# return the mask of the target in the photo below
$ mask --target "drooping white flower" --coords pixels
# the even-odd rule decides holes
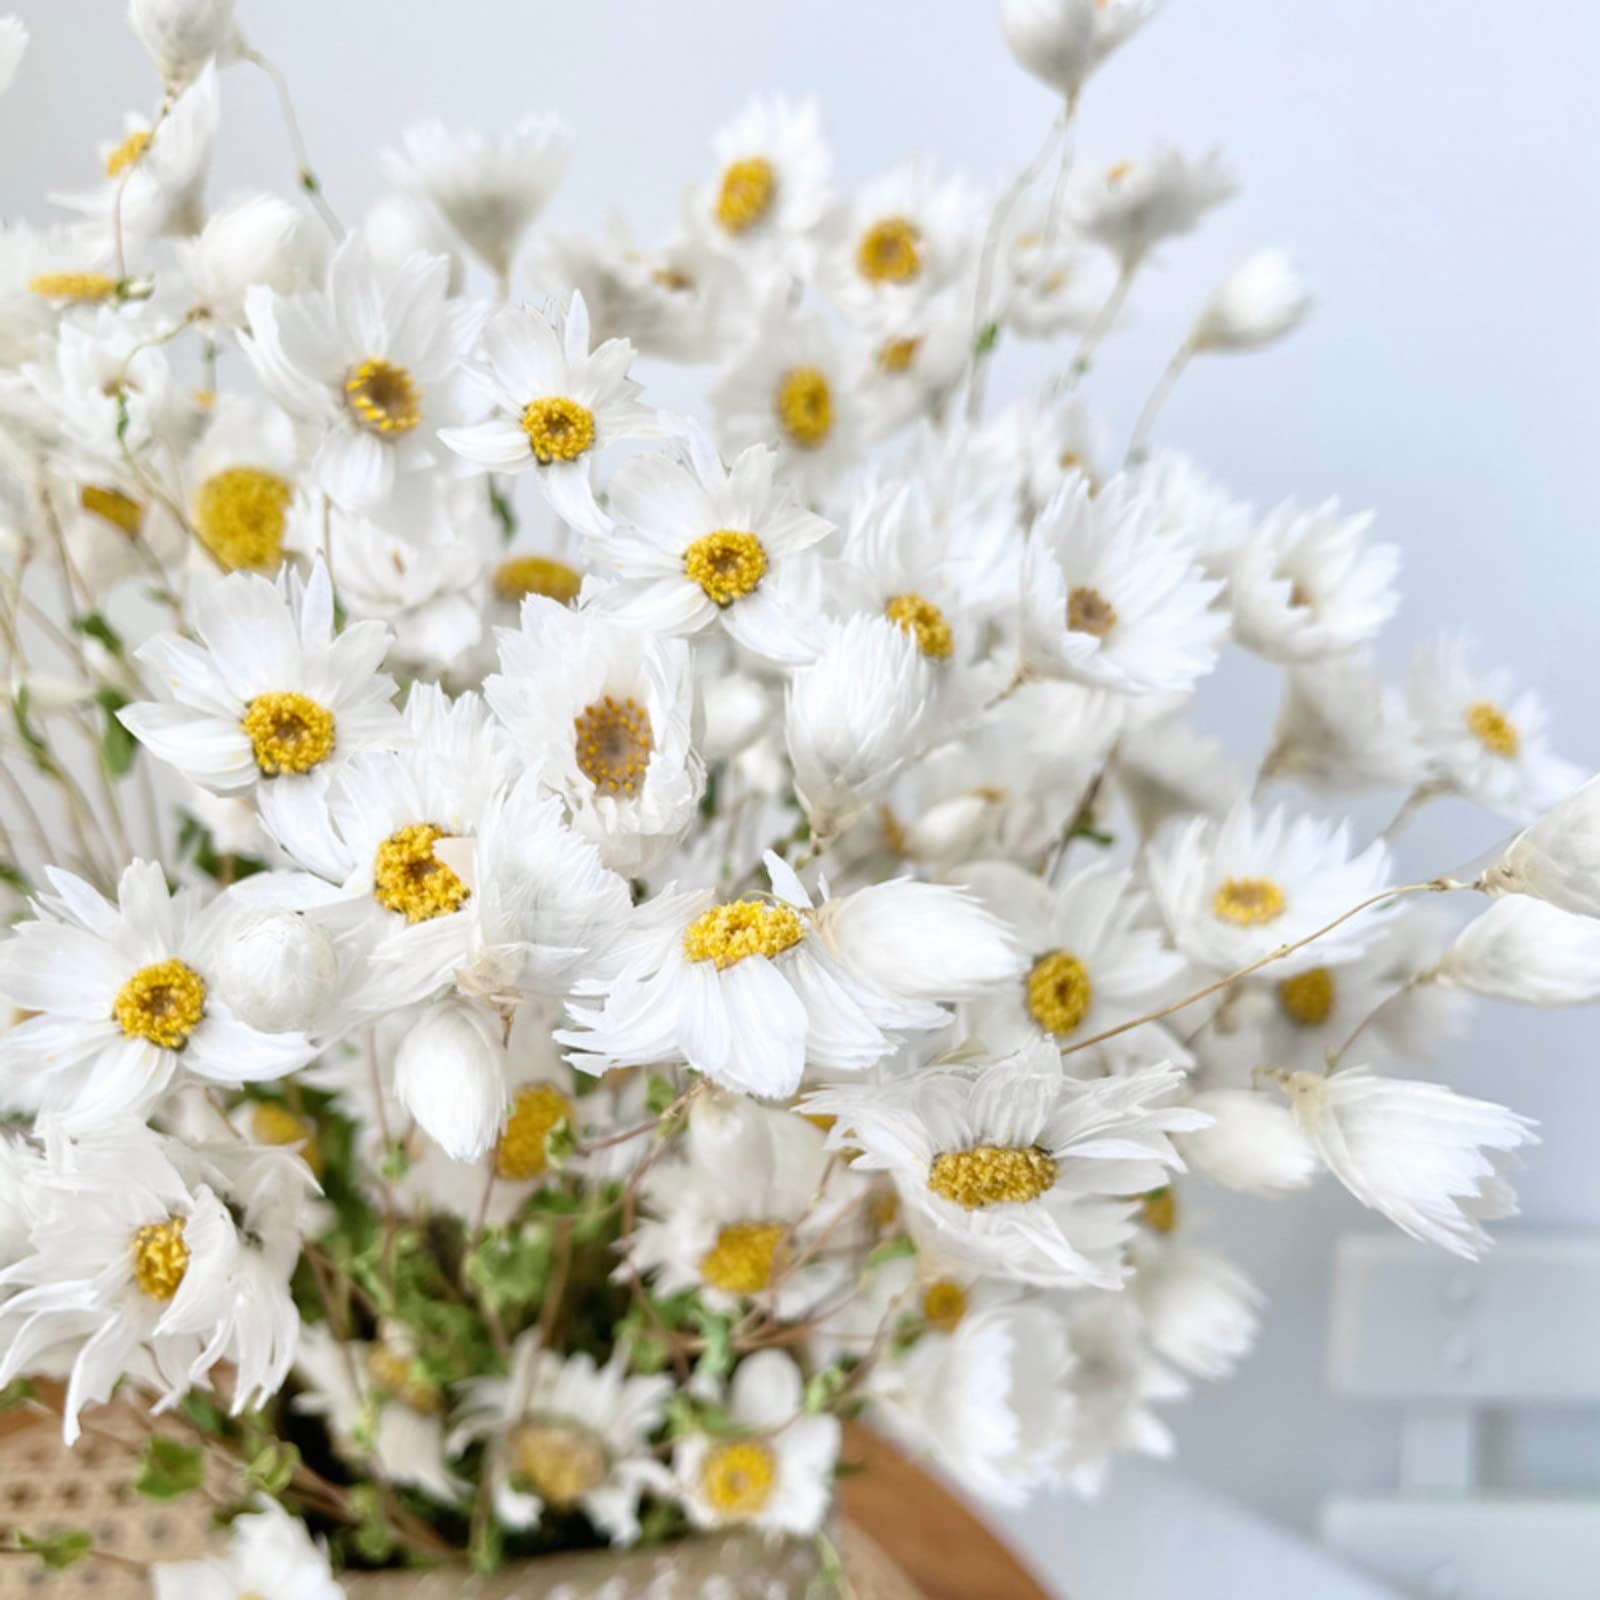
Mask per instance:
[[[212,316],[235,327],[243,327],[245,295],[252,285],[262,284],[279,296],[291,296],[310,290],[321,280],[327,248],[325,236],[306,211],[270,193],[256,193],[214,211],[196,239],[185,247],[184,259],[198,303]]]
[[[261,1509],[236,1517],[229,1525],[229,1549],[224,1556],[196,1561],[155,1563],[149,1570],[155,1600],[247,1600],[260,1595],[293,1595],[296,1600],[344,1600],[345,1591],[332,1575],[326,1551],[314,1541],[305,1523],[274,1502],[262,1500]]]
[[[260,784],[303,784],[310,773],[331,771],[358,751],[392,748],[403,735],[393,680],[379,670],[392,636],[379,622],[357,622],[336,633],[332,586],[320,560],[306,581],[287,569],[274,581],[241,571],[197,589],[190,598],[190,620],[199,642],[168,633],[154,635],[136,653],[166,700],[131,704],[118,713],[121,721],[154,755],[205,787],[223,793]]]
[[[1516,837],[1500,861],[1483,876],[1483,887],[1491,894],[1530,894],[1568,912],[1600,918],[1600,777],[1583,784]]]
[[[1479,671],[1472,665],[1470,644],[1463,638],[1445,638],[1418,651],[1407,680],[1408,702],[1433,780],[1464,795],[1511,822],[1525,826],[1573,791],[1583,780],[1583,771],[1549,751],[1545,738],[1546,710],[1534,692],[1516,693],[1509,671]]]
[[[1251,256],[1224,281],[1204,308],[1189,339],[1193,349],[1205,352],[1232,352],[1257,350],[1278,341],[1296,328],[1306,317],[1312,306],[1311,293],[1285,253],[1271,249]]]
[[[233,16],[233,0],[129,0],[129,20],[133,30],[150,55],[169,90],[182,91],[212,60],[227,60],[243,46]]]
[[[672,1458],[677,1490],[692,1523],[702,1529],[744,1526],[801,1537],[814,1533],[827,1513],[841,1429],[837,1417],[803,1413],[801,1374],[789,1356],[780,1350],[760,1350],[744,1359],[733,1374],[726,1405],[730,1422],[740,1431],[715,1437],[696,1431],[678,1442]]]
[[[766,446],[749,446],[726,468],[706,435],[694,429],[681,456],[641,455],[624,464],[609,487],[608,512],[615,522],[588,542],[597,570],[608,582],[594,595],[594,607],[658,634],[691,635],[718,623],[737,642],[754,653],[787,666],[814,658],[817,646],[816,585],[807,582],[802,555],[830,534],[830,524],[804,509],[775,479],[776,452]]]
[[[1349,823],[1336,824],[1275,809],[1260,816],[1243,802],[1219,822],[1202,816],[1168,828],[1153,844],[1147,861],[1151,890],[1178,947],[1199,965],[1230,973],[1308,935],[1380,892],[1390,880],[1390,858],[1381,840],[1352,857]],[[1372,906],[1311,943],[1273,963],[1271,973],[1279,978],[1357,957],[1371,943],[1396,908],[1392,903]]]
[[[159,863],[137,860],[122,872],[114,905],[81,879],[53,867],[45,870],[52,890],[33,901],[34,916],[0,943],[0,994],[36,1015],[0,1036],[0,1077],[9,1103],[59,1115],[69,1130],[89,1129],[127,1113],[151,1110],[180,1077],[229,1086],[281,1077],[306,1063],[314,1048],[300,1032],[264,1033],[234,1016],[212,982],[219,933],[233,909],[229,893],[205,903],[193,888],[170,894]]]
[[[1261,1291],[1241,1270],[1219,1253],[1176,1239],[1142,1241],[1134,1250],[1135,1273],[1128,1292],[1142,1316],[1149,1341],[1157,1353],[1187,1373],[1210,1381],[1228,1377],[1254,1344],[1260,1323]]]
[[[459,1161],[475,1161],[494,1144],[504,1125],[508,1103],[503,1022],[488,1006],[450,998],[423,1008],[397,1051],[395,1062],[395,1093],[402,1105],[449,1156]]]
[[[1018,62],[1029,72],[1070,100],[1075,100],[1089,74],[1154,14],[1158,0],[1003,0],[1002,23],[1006,40]]]
[[[508,135],[497,137],[474,132],[452,134],[436,119],[416,124],[403,132],[402,151],[385,156],[384,175],[400,189],[417,195],[434,205],[465,243],[503,282],[508,278],[524,238],[564,174],[571,155],[571,136],[562,120],[549,115],[524,118]]]
[[[1437,966],[1439,980],[1478,994],[1534,1005],[1573,1005],[1600,1001],[1600,920],[1562,910],[1540,899],[1520,895],[1499,899],[1463,929]]]
[[[1306,1187],[1318,1172],[1316,1154],[1289,1109],[1280,1100],[1261,1091],[1213,1087],[1192,1095],[1190,1105],[1210,1118],[1209,1125],[1175,1135],[1173,1141],[1189,1166],[1212,1182],[1247,1194],[1272,1195]]]
[[[627,340],[611,339],[591,350],[588,310],[581,295],[574,294],[564,315],[551,307],[542,313],[523,306],[505,306],[491,317],[481,335],[481,356],[471,373],[494,407],[488,420],[446,430],[442,437],[448,447],[477,466],[499,472],[533,471],[534,480],[560,518],[582,531],[599,531],[606,525],[594,496],[592,473],[597,453],[622,440],[658,437],[666,429],[663,419],[638,401],[639,385],[627,375],[635,352]]]
[[[889,1172],[916,1229],[924,1229],[937,1250],[983,1270],[1042,1285],[1118,1287],[1125,1277],[1124,1248],[1136,1225],[1139,1195],[1166,1184],[1169,1171],[1182,1165],[1168,1135],[1205,1125],[1205,1116],[1169,1102],[1183,1075],[1169,1064],[1085,1083],[1065,1076],[1053,1047],[1041,1043],[976,1068],[932,1066],[882,1084],[838,1086],[809,1095],[805,1109],[837,1118],[829,1142],[859,1151],[857,1169]]]
[[[693,693],[688,646],[680,640],[659,637],[592,609],[573,610],[543,596],[529,595],[522,603],[519,629],[497,629],[500,671],[484,680],[484,693],[521,757],[568,806],[576,831],[592,841],[612,870],[636,873],[670,847],[691,822],[703,782],[703,767],[690,742]]]
[[[1398,546],[1370,543],[1371,513],[1341,517],[1337,500],[1304,512],[1291,501],[1278,506],[1238,548],[1229,568],[1229,598],[1235,636],[1241,643],[1272,661],[1301,662],[1345,654],[1370,642],[1399,608],[1399,595],[1395,583],[1401,563]]]
[[[1495,1104],[1465,1097],[1437,1084],[1378,1077],[1362,1066],[1327,1074],[1293,1073],[1284,1084],[1295,1114],[1327,1168],[1358,1199],[1415,1238],[1472,1259],[1491,1242],[1481,1223],[1516,1214],[1516,1197],[1507,1179],[1519,1150],[1537,1142],[1531,1121]]]
[[[878,799],[899,770],[926,742],[925,726],[933,690],[932,668],[914,636],[888,617],[857,614],[828,627],[822,651],[814,663],[793,673],[788,683],[785,717],[786,740],[798,791],[816,834],[825,839],[838,833]]]
[[[1082,233],[1102,244],[1118,258],[1124,273],[1130,272],[1163,240],[1193,231],[1207,212],[1233,195],[1237,186],[1216,152],[1194,161],[1169,148],[1159,148],[1143,159],[1118,162],[1101,172],[1085,173],[1074,181],[1073,215]]]
[[[513,1529],[537,1528],[547,1507],[560,1515],[580,1510],[616,1545],[627,1546],[639,1536],[638,1502],[642,1492],[667,1493],[673,1485],[670,1471],[652,1455],[648,1437],[661,1425],[673,1382],[669,1376],[627,1376],[627,1347],[620,1342],[604,1367],[583,1351],[569,1356],[542,1347],[537,1329],[529,1329],[512,1346],[508,1376],[474,1379],[466,1388],[462,1418],[448,1440],[453,1454],[477,1439],[487,1441],[494,1508],[500,1522]]]
[[[437,440],[460,413],[456,391],[467,319],[447,300],[449,267],[445,258],[414,255],[396,264],[377,257],[361,234],[351,234],[330,261],[326,288],[284,296],[264,284],[251,285],[243,298],[248,329],[242,345],[263,385],[284,409],[310,429],[317,441],[310,473],[340,507],[357,511],[388,499],[398,481],[439,463]]]

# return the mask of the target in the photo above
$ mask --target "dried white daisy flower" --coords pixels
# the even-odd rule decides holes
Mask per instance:
[[[1019,63],[1028,71],[1071,101],[1075,100],[1089,74],[1154,15],[1158,0],[1004,0],[1001,16],[1006,40]]]
[[[1587,1004],[1600,998],[1600,920],[1563,910],[1540,899],[1520,895],[1499,899],[1466,926],[1447,950],[1435,970],[1440,981],[1482,995],[1537,1006]]]
[[[1192,232],[1206,213],[1235,194],[1236,185],[1217,152],[1195,161],[1167,148],[1159,148],[1143,159],[1120,161],[1097,173],[1085,173],[1074,179],[1073,217],[1084,235],[1101,243],[1119,259],[1124,275],[1134,270],[1165,239]]]
[[[1590,779],[1517,836],[1498,863],[1483,875],[1483,887],[1491,894],[1530,894],[1568,912],[1600,918],[1600,779]]]
[[[1248,1194],[1272,1195],[1309,1186],[1319,1169],[1315,1152],[1290,1110],[1277,1098],[1263,1091],[1212,1087],[1193,1094],[1189,1104],[1210,1119],[1208,1125],[1174,1135],[1174,1143],[1192,1170],[1222,1186]]]
[[[298,1600],[344,1600],[344,1590],[332,1575],[326,1550],[311,1535],[305,1524],[273,1501],[262,1500],[261,1509],[238,1516],[229,1524],[228,1550],[223,1556],[194,1561],[154,1563],[149,1572],[155,1600],[230,1600],[256,1593],[292,1592]]]
[[[1198,352],[1254,351],[1278,341],[1299,326],[1311,309],[1312,296],[1287,254],[1271,249],[1251,256],[1224,281],[1203,310],[1190,336],[1190,346]]]

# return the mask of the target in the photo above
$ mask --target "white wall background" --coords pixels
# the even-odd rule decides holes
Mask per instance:
[[[1319,289],[1319,314],[1285,349],[1192,372],[1169,409],[1163,431],[1255,500],[1331,494],[1380,511],[1381,531],[1406,549],[1408,606],[1385,642],[1391,668],[1427,633],[1462,622],[1550,698],[1559,748],[1600,768],[1600,567],[1595,558],[1600,262],[1600,7],[1591,0],[1322,0],[1173,0],[1168,13],[1095,81],[1084,110],[1082,158],[1109,162],[1160,137],[1193,149],[1221,143],[1244,180],[1244,193],[1199,238],[1174,245],[1142,294],[1136,323],[1106,351],[1094,388],[1124,427],[1200,298],[1247,249],[1280,242],[1295,251]],[[579,155],[549,214],[560,226],[596,225],[618,209],[648,238],[670,227],[680,185],[707,172],[710,134],[755,89],[817,93],[847,186],[914,152],[995,182],[1031,155],[1053,110],[1048,95],[1010,65],[989,0],[566,0],[322,0],[238,0],[250,36],[288,70],[325,191],[345,217],[357,216],[377,189],[376,152],[421,114],[494,128],[533,108],[559,110],[577,130]],[[1304,1528],[1324,1491],[1392,1482],[1397,1442],[1389,1418],[1330,1402],[1323,1375],[1329,1249],[1336,1233],[1365,1219],[1327,1187],[1289,1204],[1209,1207],[1239,1258],[1269,1288],[1275,1305],[1259,1354],[1236,1383],[1200,1394],[1178,1423],[1185,1469]],[[113,0],[20,0],[35,41],[19,82],[0,103],[0,212],[43,216],[42,193],[94,180],[93,141],[118,133],[123,110],[151,108],[156,85]],[[1447,1081],[1541,1117],[1545,1137],[1521,1184],[1527,1218],[1542,1224],[1600,1224],[1600,1064],[1590,1015],[1534,1016],[1488,1007],[1439,1067]],[[290,160],[265,81],[239,70],[227,76],[215,193],[291,181]],[[1405,841],[1407,870],[1446,871],[1494,842],[1499,830],[1465,808],[1443,803]],[[1247,762],[1274,698],[1268,674],[1234,671],[1209,710]],[[1547,1482],[1600,1481],[1600,1431],[1589,1418],[1522,1464]]]

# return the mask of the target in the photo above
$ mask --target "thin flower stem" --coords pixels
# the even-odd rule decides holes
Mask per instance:
[[[323,194],[321,184],[311,164],[308,149],[301,131],[286,77],[278,66],[268,58],[252,48],[245,48],[241,58],[262,71],[270,79],[277,97],[296,164],[299,184],[335,237],[342,237],[345,229]]]
[[[1148,452],[1148,441],[1156,420],[1196,352],[1196,348],[1191,335],[1177,350],[1166,366],[1139,414],[1125,458],[1125,465],[1137,465],[1145,459]]]
[[[1437,974],[1433,972],[1424,972],[1413,976],[1404,983],[1386,995],[1356,1026],[1337,1049],[1328,1051],[1326,1058],[1326,1069],[1328,1073],[1335,1071],[1356,1042],[1368,1028],[1393,1003],[1427,983],[1435,981]]]
[[[1444,786],[1437,783],[1425,782],[1412,791],[1405,799],[1394,816],[1376,837],[1384,843],[1392,843],[1404,830],[1422,809],[1446,792]]]
[[[127,187],[142,160],[146,158],[153,147],[157,136],[172,111],[175,98],[169,91],[164,97],[161,105],[147,133],[147,141],[140,158],[129,163],[120,176],[113,200],[111,221],[114,253],[119,283],[124,283],[128,276],[126,259],[123,220],[124,198]]]
[[[1334,919],[1299,939],[1280,946],[1266,955],[1193,993],[1165,1006],[1105,1030],[1063,1048],[1061,1055],[1070,1055],[1182,1010],[1228,988],[1233,984],[1309,945],[1373,906],[1408,894],[1451,892],[1477,886],[1442,877],[1426,881],[1387,889],[1363,900]]]
[[[1113,327],[1127,300],[1139,263],[1137,259],[1123,266],[1110,293],[1077,347],[1066,376],[1066,387],[1071,388],[1086,374],[1101,343]]]

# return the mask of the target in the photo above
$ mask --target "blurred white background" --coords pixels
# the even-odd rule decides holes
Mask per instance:
[[[1425,635],[1462,623],[1551,702],[1557,748],[1591,769],[1600,768],[1600,563],[1596,563],[1600,217],[1600,8],[1591,1],[1345,0],[1315,7],[1266,0],[1177,0],[1095,81],[1083,107],[1080,158],[1106,164],[1161,138],[1193,150],[1222,145],[1244,188],[1199,237],[1172,246],[1136,298],[1136,321],[1106,349],[1091,388],[1122,431],[1211,285],[1254,247],[1288,246],[1318,289],[1317,314],[1289,344],[1262,357],[1215,360],[1190,372],[1165,416],[1161,436],[1194,452],[1239,493],[1266,505],[1289,493],[1378,509],[1381,533],[1404,547],[1406,607],[1383,644],[1391,671]],[[359,215],[378,190],[377,152],[423,114],[493,130],[532,110],[559,110],[577,134],[576,160],[548,215],[557,226],[595,227],[615,208],[647,239],[670,230],[681,185],[707,176],[711,133],[757,89],[816,93],[846,187],[915,152],[990,184],[1010,176],[1034,151],[1055,106],[1007,57],[990,0],[708,0],[452,1],[238,0],[245,30],[288,73],[326,194],[347,220]],[[1390,1415],[1332,1401],[1324,1375],[1330,1250],[1337,1233],[1368,1221],[1329,1184],[1288,1204],[1204,1204],[1273,1301],[1261,1348],[1237,1381],[1202,1393],[1177,1416],[1183,1471],[1305,1530],[1327,1490],[1381,1490],[1395,1481],[1398,1428]],[[95,141],[117,134],[125,110],[151,111],[158,88],[114,0],[20,0],[34,40],[18,83],[0,103],[0,211],[42,218],[45,191],[93,182]],[[1486,1005],[1439,1065],[1448,1082],[1538,1116],[1545,1136],[1520,1185],[1533,1224],[1600,1225],[1600,1063],[1588,1014],[1535,1015]],[[291,187],[293,168],[266,81],[237,68],[226,76],[214,199],[251,186]],[[1600,1482],[1600,1430],[1593,1416],[1552,1423],[1501,1445],[1524,1481],[1549,1488]],[[1449,871],[1496,841],[1494,824],[1448,802],[1427,812],[1402,847],[1408,874]],[[1245,763],[1271,712],[1271,675],[1241,668],[1207,694],[1207,715]],[[996,376],[1001,397],[1022,378],[1008,351]],[[693,388],[669,377],[658,390],[681,403]]]

